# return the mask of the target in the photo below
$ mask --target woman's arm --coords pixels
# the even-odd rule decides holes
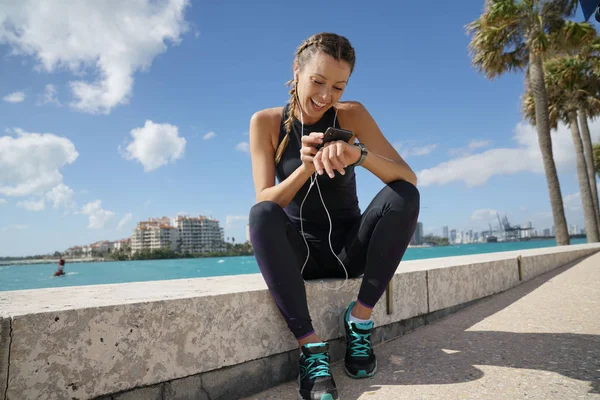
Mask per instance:
[[[312,171],[306,168],[305,164],[301,164],[288,178],[276,185],[275,176],[275,150],[273,144],[271,132],[279,127],[278,118],[279,114],[275,115],[274,110],[268,110],[257,111],[252,117],[250,121],[249,138],[250,150],[252,162],[253,178],[254,182],[257,202],[266,201],[272,201],[277,203],[283,208],[289,204],[299,190],[312,175]]]
[[[346,124],[352,128],[358,140],[366,146],[368,154],[362,165],[385,183],[389,183],[396,180],[405,180],[417,187],[417,179],[416,175],[413,171],[384,136],[371,115],[361,103],[357,102],[348,102],[348,108],[347,115],[344,119]]]

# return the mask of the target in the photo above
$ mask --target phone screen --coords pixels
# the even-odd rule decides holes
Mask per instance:
[[[324,134],[323,140],[323,144],[328,142],[341,140],[347,142],[351,140],[354,135],[352,131],[331,127],[329,127]],[[319,149],[323,145],[319,145],[315,148]]]

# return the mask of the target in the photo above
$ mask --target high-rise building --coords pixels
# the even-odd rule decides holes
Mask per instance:
[[[547,229],[543,229],[543,236],[545,237],[549,237],[551,232],[550,229],[546,228]]]
[[[418,222],[414,233],[410,243],[412,245],[419,245],[423,244],[423,226],[422,222]]]
[[[224,231],[220,226],[218,220],[208,218],[204,216],[194,217],[189,217],[184,215],[180,215],[175,218],[174,224],[179,233],[179,242],[177,246],[178,250],[182,252],[197,253],[205,253],[210,252],[225,251],[224,236]]]
[[[446,239],[450,239],[449,238],[448,226],[444,226],[443,229],[443,235],[442,237]]]
[[[165,217],[160,218],[151,218],[147,221],[138,222],[138,223],[131,238],[131,249],[132,253],[146,249],[151,250],[166,248],[173,250],[175,250],[179,239],[179,232],[175,227],[171,226],[169,218]]]
[[[449,241],[451,244],[455,244],[457,240],[457,233],[455,229],[454,229],[450,231],[450,236]]]

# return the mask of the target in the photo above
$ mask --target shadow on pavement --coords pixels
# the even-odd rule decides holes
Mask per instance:
[[[401,338],[393,339],[399,341],[392,346],[383,344],[375,347],[381,366],[394,373],[381,373],[370,379],[353,381],[354,393],[375,392],[380,385],[417,385],[450,384],[481,379],[485,373],[475,366],[482,365],[547,371],[560,374],[566,377],[590,383],[591,387],[590,393],[600,393],[600,336],[568,333],[519,333],[492,331],[467,331],[470,327],[507,307],[533,291],[546,282],[576,265],[578,260],[520,285],[507,291],[484,300],[432,324],[420,328]],[[387,354],[382,354],[384,347]]]

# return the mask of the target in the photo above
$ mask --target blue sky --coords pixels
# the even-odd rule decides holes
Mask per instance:
[[[523,88],[522,72],[489,81],[472,69],[464,26],[479,16],[484,1],[439,2],[431,9],[416,3],[369,2],[367,7],[349,2],[188,2],[184,0],[81,2],[67,8],[59,1],[45,9],[28,0],[0,7],[0,256],[12,256],[50,252],[105,239],[112,240],[129,237],[137,221],[180,214],[212,216],[220,220],[227,236],[244,242],[248,211],[255,202],[247,135],[250,115],[260,109],[285,104],[294,50],[308,36],[324,30],[346,35],[357,50],[357,66],[342,100],[358,100],[367,107],[389,140],[418,174],[423,206],[420,217],[426,233],[440,233],[444,224],[453,229],[486,229],[490,221],[497,226],[496,211],[518,225],[531,221],[536,229],[549,228],[552,224],[548,194],[535,132],[520,116],[520,98]],[[572,141],[564,126],[554,136],[556,161],[569,224],[583,226]],[[366,170],[358,169],[359,201],[363,210],[383,184]],[[596,140],[600,139],[600,121],[594,121],[591,127]]]

